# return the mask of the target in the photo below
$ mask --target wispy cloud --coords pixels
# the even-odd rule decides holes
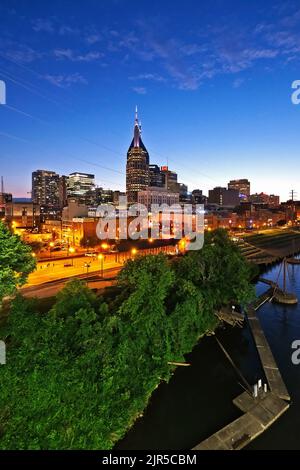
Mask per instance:
[[[76,27],[66,24],[59,24],[56,17],[50,19],[46,18],[36,18],[31,20],[32,25],[32,29],[36,32],[54,33],[58,33],[59,35],[76,34],[80,34],[80,29]]]
[[[48,19],[38,18],[32,20],[32,26],[33,30],[37,32],[44,32],[53,33],[55,30],[54,26],[52,21]]]
[[[45,54],[39,51],[35,50],[30,47],[24,45],[6,50],[5,51],[3,55],[4,55],[11,60],[18,62],[26,63],[30,63],[33,62],[38,59],[41,59]]]
[[[52,84],[58,87],[63,88],[69,87],[73,84],[82,84],[86,85],[88,83],[87,79],[78,73],[73,73],[75,74],[71,74],[65,75],[64,74],[54,75],[48,74],[43,76],[43,78]]]
[[[147,92],[146,88],[144,87],[132,87],[132,90],[136,93],[141,95],[145,95]]]
[[[80,32],[79,28],[76,28],[65,24],[60,26],[58,31],[60,35],[65,35],[69,34],[73,35],[75,34],[79,34]]]
[[[244,82],[245,81],[244,78],[238,77],[240,78],[236,78],[233,82],[233,88],[237,89],[237,88],[241,87],[241,86]]]
[[[88,43],[86,44],[92,45],[101,41],[101,35],[97,33],[93,33],[95,34],[89,34],[87,37],[86,35],[85,41]]]
[[[54,56],[58,59],[66,59],[75,62],[91,62],[97,60],[98,60],[104,56],[105,55],[101,52],[97,51],[91,51],[84,54],[78,54],[74,51],[71,49],[55,49],[53,53],[54,53]]]
[[[134,76],[130,76],[129,79],[130,80],[146,80],[157,82],[165,82],[166,80],[166,78],[156,73],[142,73]]]

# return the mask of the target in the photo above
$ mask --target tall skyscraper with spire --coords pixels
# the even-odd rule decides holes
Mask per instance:
[[[141,126],[138,119],[137,108],[136,106],[134,128],[134,135],[127,153],[126,178],[126,190],[128,201],[130,204],[138,201],[138,192],[147,189],[149,185],[149,155],[147,150],[142,141],[141,134]]]

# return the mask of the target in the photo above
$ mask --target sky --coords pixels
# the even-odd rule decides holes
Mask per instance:
[[[226,186],[230,179],[250,178],[252,191],[278,194],[286,201],[292,188],[300,195],[299,170],[300,106],[292,103],[292,82],[300,78],[300,1],[212,0],[150,0],[53,0],[46,2],[31,0],[1,0],[0,9],[1,24],[0,37],[0,79],[6,83],[6,105],[0,105],[0,175],[4,176],[5,190],[17,197],[28,196],[31,189],[31,172],[37,169],[48,169],[63,174],[79,171],[95,173],[97,185],[107,188],[125,190],[126,153],[132,138],[135,106],[137,105],[143,131],[143,140],[150,154],[150,161],[177,171],[179,181],[188,185],[189,190],[203,189],[204,193],[216,186]]]

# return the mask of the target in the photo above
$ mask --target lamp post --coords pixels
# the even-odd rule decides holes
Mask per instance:
[[[100,262],[100,267],[101,271],[100,275],[102,279],[104,276],[104,256],[101,252],[98,256],[98,258]]]
[[[54,242],[50,242],[49,245],[50,259],[52,256],[52,252],[51,248],[55,247],[54,246]]]
[[[75,252],[75,248],[74,247],[70,247],[69,249],[69,253],[74,254]],[[72,255],[72,266],[74,266],[74,258]]]

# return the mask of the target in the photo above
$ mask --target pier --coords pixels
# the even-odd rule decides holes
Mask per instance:
[[[260,387],[256,394],[251,394],[247,390],[233,400],[234,405],[243,412],[243,415],[194,447],[192,450],[238,450],[243,448],[251,441],[261,434],[277,420],[289,407],[290,396],[288,392],[261,326],[258,318],[256,312],[264,303],[272,299],[275,284],[271,281],[264,280],[262,281],[271,286],[268,290],[257,299],[247,310],[247,318],[260,359],[268,384],[268,386]]]

